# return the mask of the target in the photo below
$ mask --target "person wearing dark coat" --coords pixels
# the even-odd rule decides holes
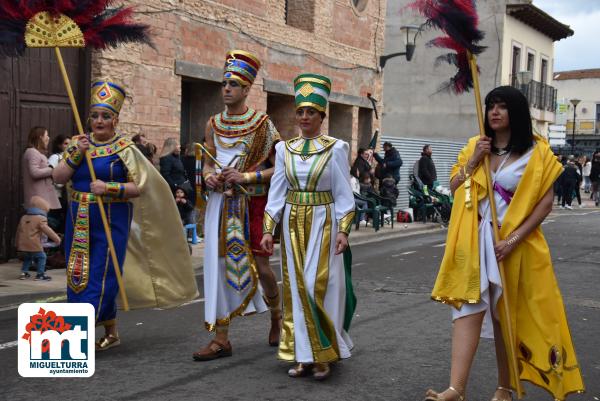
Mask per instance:
[[[433,188],[434,181],[438,180],[437,179],[437,174],[436,170],[435,165],[431,157],[432,153],[431,145],[425,145],[418,165],[418,174],[423,184],[428,186],[429,188]]]
[[[393,177],[397,184],[400,180],[400,176],[399,171],[403,163],[398,151],[394,148],[390,142],[385,142],[383,145],[384,153],[385,151],[383,159],[378,153],[374,153],[374,157],[380,166],[380,174],[378,178],[382,179],[389,174]]]
[[[159,162],[160,162],[160,173],[167,182],[173,193],[176,188],[182,188],[189,197],[192,188],[190,183],[187,178],[183,164],[180,158],[180,147],[178,141],[174,138],[168,138],[164,143]]]
[[[572,203],[573,196],[579,181],[579,175],[573,159],[569,158],[568,162],[563,166],[565,167],[563,172],[559,178],[563,190],[562,205],[563,208],[572,209],[571,203]]]
[[[600,151],[597,150],[592,157],[592,162],[590,176],[590,180],[592,184],[592,193],[591,198],[595,201],[595,205],[598,206],[600,203],[600,191],[599,193],[600,185]]]
[[[372,168],[368,160],[369,156],[369,152],[364,148],[360,148],[358,151],[358,155],[353,164],[350,171],[351,175],[360,180],[363,174],[369,174],[373,179],[371,172]]]

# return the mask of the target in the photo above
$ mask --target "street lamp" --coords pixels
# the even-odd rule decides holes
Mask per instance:
[[[573,106],[574,117],[573,118],[572,140],[572,143],[571,154],[575,155],[575,137],[576,117],[576,108],[578,104],[579,104],[581,100],[579,99],[571,99],[570,102]]]
[[[401,36],[405,45],[405,52],[401,52],[393,53],[388,55],[380,56],[379,65],[382,70],[385,66],[387,60],[398,56],[405,55],[407,61],[411,61],[414,53],[415,47],[416,37],[421,31],[422,26],[414,25],[405,25],[400,27]]]

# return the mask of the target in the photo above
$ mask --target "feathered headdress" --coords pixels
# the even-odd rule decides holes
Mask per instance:
[[[9,56],[18,56],[22,55],[26,47],[92,47],[98,49],[103,49],[116,46],[121,43],[132,42],[140,42],[152,45],[148,32],[149,27],[143,24],[133,23],[131,19],[133,11],[132,7],[123,7],[109,8],[114,0],[0,0],[0,55]]]
[[[443,31],[446,35],[432,40],[427,45],[451,50],[453,52],[439,56],[436,60],[436,65],[444,62],[455,65],[459,71],[441,88],[447,88],[458,94],[463,93],[473,87],[473,80],[469,62],[469,53],[476,55],[482,53],[485,47],[478,44],[484,38],[484,33],[478,29],[478,18],[474,0],[417,0],[405,6],[409,9],[415,10],[426,18],[425,27],[437,28]]]

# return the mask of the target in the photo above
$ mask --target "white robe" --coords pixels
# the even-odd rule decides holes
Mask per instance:
[[[485,314],[481,331],[481,337],[488,338],[494,338],[492,319],[492,315],[496,316],[497,303],[502,293],[502,284],[497,260],[494,249],[494,237],[491,211],[487,197],[479,202],[479,214],[481,218],[479,226],[480,272],[480,289],[481,295],[480,302],[473,304],[464,304],[459,311],[452,307],[452,320],[469,315],[485,311]],[[502,162],[496,173],[492,173],[492,181],[497,183],[505,189],[514,193],[533,152],[533,148],[517,160],[504,167],[504,163],[507,159]],[[498,192],[494,191],[498,224],[501,226],[509,205]]]
[[[318,154],[319,150],[326,148],[315,138],[312,143],[317,152],[305,160],[301,155],[289,151],[284,142],[277,143],[275,171],[271,181],[265,217],[281,223],[281,241],[282,257],[281,264],[283,279],[284,322],[278,357],[284,360],[307,363],[328,362],[350,357],[350,349],[354,346],[343,326],[346,310],[346,276],[342,254],[335,256],[335,241],[340,221],[344,227],[353,215],[355,206],[350,181],[348,158],[348,143],[323,136],[328,141],[336,141],[333,145]],[[285,200],[288,191],[317,192],[331,192],[333,203],[309,206],[294,205]],[[320,316],[313,305],[321,305]],[[318,338],[319,328],[326,338]]]

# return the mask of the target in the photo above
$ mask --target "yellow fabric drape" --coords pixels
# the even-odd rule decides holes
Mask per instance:
[[[504,261],[506,281],[502,296],[507,296],[519,363],[520,379],[529,381],[551,392],[556,399],[562,400],[570,393],[583,391],[584,386],[571,338],[561,295],[554,273],[549,250],[541,228],[537,227]],[[471,191],[473,206],[470,210],[465,207],[465,188],[461,185],[456,191],[446,244],[446,250],[432,294],[434,300],[447,303],[459,309],[465,303],[476,303],[480,301],[480,269],[478,227],[478,202],[487,196],[487,186],[483,169],[479,168],[473,173]],[[522,224],[562,172],[562,167],[543,138],[536,137],[536,145],[506,213],[500,232],[500,238],[505,238]],[[474,151],[478,137],[472,137],[459,155],[451,175],[457,174],[460,167],[465,165]],[[505,345],[508,339],[503,313],[499,313]],[[512,387],[517,382],[512,377]]]
[[[158,172],[135,146],[129,146],[118,153],[141,194],[139,198],[130,199],[133,205],[133,216],[123,270],[123,279],[131,309],[154,307],[163,308],[176,307],[197,297],[198,293],[190,256],[181,221],[175,202],[168,185]]]

